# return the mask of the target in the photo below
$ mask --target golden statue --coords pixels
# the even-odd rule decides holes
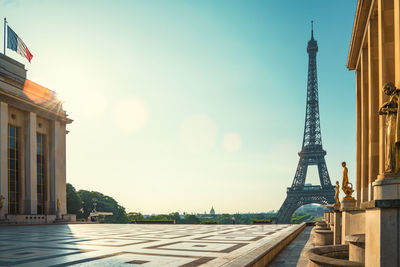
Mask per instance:
[[[5,197],[1,195],[0,196],[0,211],[3,207],[3,204]]]
[[[386,151],[385,160],[385,173],[399,173],[400,169],[400,156],[400,114],[399,110],[400,106],[399,104],[400,98],[400,90],[396,88],[392,82],[388,82],[383,86],[383,91],[390,99],[382,105],[379,110],[379,115],[385,115],[385,153]]]
[[[335,205],[339,205],[340,203],[339,197],[340,189],[339,181],[336,181],[335,199],[336,201]]]
[[[58,198],[56,203],[57,207],[57,211],[61,210],[60,209],[60,202]]]
[[[355,199],[352,197],[352,193],[354,192],[352,183],[349,182],[348,175],[348,169],[346,166],[346,162],[342,162],[343,172],[342,189],[345,195],[346,196],[342,199]],[[338,185],[338,182],[337,183]],[[349,186],[350,185],[352,186]]]

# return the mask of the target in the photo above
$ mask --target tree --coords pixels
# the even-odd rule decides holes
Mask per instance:
[[[140,221],[144,220],[144,216],[139,212],[140,213],[136,212],[129,212],[127,216],[128,216],[130,222],[131,221]]]
[[[184,218],[183,223],[186,224],[196,224],[200,222],[200,220],[197,216],[193,215],[186,215]]]
[[[232,224],[232,217],[234,217],[230,214],[220,214],[222,215],[218,216],[217,221],[218,224]]]
[[[101,193],[93,191],[79,190],[77,194],[81,197],[83,204],[83,212],[82,217],[87,219],[91,212],[93,212],[95,208],[97,212],[98,211],[107,212],[111,212],[114,214],[111,216],[106,216],[105,221],[107,223],[127,223],[129,220],[124,207],[120,206],[116,200],[109,196],[104,195]]]
[[[82,203],[81,199],[79,195],[71,184],[67,183],[66,186],[67,206],[67,213],[70,214],[74,214],[78,216],[82,215],[81,214]]]
[[[175,224],[176,222],[177,224],[181,223],[181,219],[179,214],[178,212],[174,212],[169,214],[170,219],[175,220]]]

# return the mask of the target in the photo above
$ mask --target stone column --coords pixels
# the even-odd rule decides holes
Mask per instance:
[[[369,162],[369,101],[368,97],[369,85],[368,83],[369,79],[368,49],[367,47],[362,49],[361,56],[361,196],[360,203],[368,201]]]
[[[369,166],[368,175],[369,179],[368,184],[368,200],[373,200],[373,195],[371,183],[375,181],[379,172],[379,116],[378,112],[379,108],[379,75],[378,52],[378,21],[376,16],[371,19],[368,28],[368,46],[369,80],[368,82],[369,86],[368,95],[370,107],[369,112],[370,125],[369,130]]]
[[[399,191],[400,183],[400,177],[387,178],[379,179],[373,182],[374,200],[364,204],[366,220],[365,237],[365,266],[369,267],[390,266],[400,266],[400,195]],[[378,44],[379,56],[379,102],[380,106],[386,99],[382,92],[382,88],[385,83],[390,81],[394,81],[396,86],[400,86],[400,45],[399,35],[400,37],[400,4],[398,0],[378,0],[378,32],[379,40]],[[385,148],[384,133],[384,117],[380,116],[379,150],[380,173],[384,173]]]
[[[25,158],[26,160],[25,153],[25,140],[24,136],[25,128],[21,126],[20,130],[20,134],[19,139],[20,143],[19,148],[19,163],[20,161],[19,168],[19,180],[20,178],[19,185],[19,214],[27,214],[26,209],[27,204],[26,203],[26,186],[25,165]]]
[[[361,146],[362,148],[361,141],[361,87],[361,70],[358,68],[356,71],[356,141],[356,192],[357,196],[356,199],[358,204],[360,204],[361,196]]]
[[[60,166],[59,173],[58,183],[59,191],[59,198],[61,202],[60,205],[60,210],[61,214],[67,214],[67,209],[66,188],[66,124],[64,123],[60,123],[59,142],[59,146],[60,146],[59,150],[60,152],[58,161]]]
[[[46,199],[45,203],[46,209],[46,214],[53,214],[51,210],[51,184],[50,165],[50,143],[51,145],[50,138],[50,131],[49,127],[47,132],[46,139],[46,144],[45,161],[46,165],[45,163],[46,170],[45,168],[46,184]]]
[[[379,105],[382,105],[387,99],[386,95],[382,91],[384,84],[389,81],[394,81],[395,76],[394,73],[394,24],[394,1],[392,0],[378,0],[378,42],[379,64],[379,89]],[[383,116],[379,116],[379,173],[383,173],[385,164],[385,149],[384,140],[385,132],[384,134],[385,122]]]
[[[5,214],[8,214],[8,106],[5,102],[0,102],[0,195],[4,197],[3,206],[0,212],[0,219],[3,219]]]
[[[51,140],[50,141],[50,214],[57,214],[57,199],[60,203],[60,207],[59,214],[66,214],[66,143],[65,136],[66,134],[65,125],[57,121],[52,121],[51,123],[50,136]]]
[[[26,186],[25,190],[26,194],[25,199],[26,203],[25,208],[25,212],[28,214],[37,214],[37,163],[36,156],[37,150],[36,123],[36,114],[32,112],[27,112],[25,119],[25,144],[25,180]]]

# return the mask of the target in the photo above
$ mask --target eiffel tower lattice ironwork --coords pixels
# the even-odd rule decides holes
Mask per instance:
[[[322,146],[319,111],[318,89],[317,74],[316,56],[318,49],[317,41],[313,37],[313,25],[312,23],[311,40],[308,42],[307,51],[309,55],[308,73],[307,98],[305,124],[302,149],[299,153],[300,158],[293,182],[291,187],[287,188],[287,196],[277,215],[277,219],[278,223],[289,223],[292,215],[296,209],[306,204],[314,203],[325,204],[330,204],[335,203],[335,194],[334,187],[331,183],[325,160],[326,151],[323,150]],[[306,186],[305,182],[307,174],[308,165],[317,165],[320,181],[320,185]]]

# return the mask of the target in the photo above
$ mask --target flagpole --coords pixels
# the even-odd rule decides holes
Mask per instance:
[[[4,55],[6,55],[6,16],[4,19],[4,47],[3,45],[4,51]]]

